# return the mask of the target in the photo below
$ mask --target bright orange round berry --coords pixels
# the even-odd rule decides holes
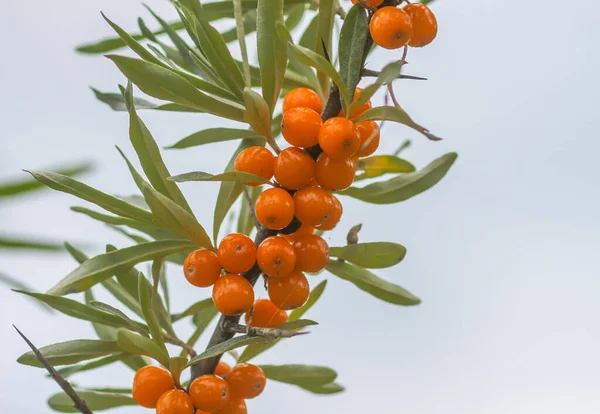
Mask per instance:
[[[275,159],[271,151],[263,147],[255,146],[244,150],[235,158],[234,167],[235,170],[254,174],[268,180],[272,178],[274,170]],[[261,184],[257,182],[246,182],[247,185],[255,186]]]
[[[356,155],[359,157],[365,157],[370,155],[374,153],[377,149],[379,145],[380,141],[380,131],[379,127],[376,122],[372,121],[365,121],[356,123],[356,126],[359,132],[360,139],[361,141],[360,148]]]
[[[155,408],[160,397],[166,392],[175,388],[174,380],[170,372],[160,367],[150,365],[140,368],[135,374],[133,382],[132,395],[133,399],[140,405],[146,408]]]
[[[412,3],[403,8],[403,9],[410,17],[412,21],[413,33],[408,43],[412,47],[422,47],[427,45],[433,41],[436,37],[438,28],[437,21],[434,14],[426,5],[418,3]]]
[[[278,308],[268,299],[258,299],[254,304],[252,309],[245,313],[245,319],[246,325],[262,328],[274,328],[288,321],[288,316],[286,312]]]
[[[214,375],[223,376],[227,375],[230,372],[231,368],[228,364],[222,361],[220,361],[215,369],[214,374]]]
[[[341,203],[337,197],[332,196],[333,202],[333,208],[330,214],[327,218],[322,224],[318,226],[318,229],[326,231],[331,230],[336,226],[341,218],[343,212],[343,208]]]
[[[357,117],[366,111],[370,109],[371,109],[372,106],[370,101],[366,101],[362,106],[357,109],[351,114],[350,118],[354,118]],[[363,89],[361,88],[356,88],[353,98],[353,101],[356,101],[358,98]],[[342,110],[341,109],[338,115],[340,117],[344,117],[344,111]]]
[[[207,287],[213,285],[220,275],[221,273],[221,266],[217,256],[215,253],[209,250],[197,250],[190,253],[185,259],[183,267],[185,277],[192,285],[200,287]]]
[[[276,236],[272,236],[265,239],[259,246],[257,250],[257,262],[262,272],[271,277],[283,277],[287,275],[294,269],[296,262],[296,255],[293,247],[288,241],[281,237]]]
[[[213,286],[212,297],[216,309],[221,313],[227,316],[231,316],[240,315],[250,309],[254,301],[254,291],[252,285],[242,276],[235,274],[227,274],[220,277]]]
[[[319,185],[326,190],[335,191],[346,189],[351,185],[354,180],[355,174],[355,163],[352,158],[344,159],[333,159],[323,152],[319,157],[316,164],[316,178]]]
[[[320,114],[322,111],[322,104],[318,95],[313,91],[307,88],[295,88],[286,94],[283,101],[282,112],[285,114],[288,110],[299,107],[304,108],[308,108]]]
[[[329,247],[324,239],[317,235],[305,235],[293,244],[296,252],[296,269],[306,272],[317,272],[323,269],[327,264],[329,257]]]
[[[318,139],[322,150],[333,159],[342,159],[352,157],[358,150],[360,146],[360,138],[357,130],[353,122],[345,118],[339,117],[334,117],[326,121],[320,129]]]
[[[409,41],[413,33],[411,18],[404,10],[391,6],[387,6],[379,9],[373,14],[369,27],[372,39],[379,46],[386,49],[397,49],[406,45]]]
[[[314,230],[314,227],[310,225],[304,224],[302,224],[300,228],[295,232],[288,235],[282,235],[282,237],[289,241],[291,243],[295,242],[296,241],[302,236],[308,234],[313,234]],[[317,185],[315,182],[315,186]]]
[[[295,209],[296,217],[304,224],[312,226],[317,226],[325,222],[332,212],[334,208],[333,196],[326,191],[318,187],[311,186],[298,190],[294,195]]]
[[[366,2],[367,3],[374,7],[376,7],[380,6],[383,2],[383,0],[365,0]],[[355,4],[359,1],[357,0],[352,0],[352,3]]]
[[[257,199],[255,206],[255,211],[258,221],[264,226],[273,230],[281,230],[291,223],[294,217],[294,202],[292,197],[286,190],[279,188],[270,188],[261,193]]]
[[[281,128],[282,134],[285,140],[292,145],[299,147],[310,147],[316,145],[318,142],[319,131],[323,123],[321,116],[316,112],[308,108],[293,108],[284,113],[281,124]]]
[[[276,180],[284,188],[292,190],[298,189],[310,185],[311,181],[315,175],[315,161],[307,152],[300,148],[291,147],[282,151],[276,158],[274,174]]]
[[[229,403],[223,408],[215,412],[215,414],[247,414],[247,408],[244,399],[230,399]],[[198,412],[195,414],[199,414]]]
[[[243,364],[238,364],[232,368],[231,372],[227,375],[227,381],[229,385],[232,398],[252,399],[261,394],[265,388],[266,382],[266,377],[262,369],[254,365],[245,363]]]
[[[218,247],[218,258],[221,265],[227,272],[234,273],[243,273],[248,271],[254,266],[256,259],[256,247],[253,241],[246,235],[239,233],[232,233],[222,239]]]
[[[276,307],[285,310],[295,309],[303,305],[307,300],[309,296],[310,290],[308,281],[303,273],[298,270],[294,270],[291,274],[284,278],[272,278],[268,279],[268,294],[270,299]]]
[[[190,396],[181,390],[173,389],[162,394],[156,405],[156,414],[194,414],[194,407]]]
[[[212,412],[221,409],[228,403],[230,395],[230,388],[227,381],[218,376],[209,374],[197,377],[191,384],[189,390],[191,399],[195,407],[201,410]]]

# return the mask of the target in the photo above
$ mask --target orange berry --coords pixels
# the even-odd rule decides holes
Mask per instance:
[[[333,209],[330,214],[317,228],[320,230],[326,230],[324,231],[332,230],[338,223],[341,217],[343,212],[343,208],[341,203],[337,197],[332,196],[333,202]]]
[[[307,152],[300,148],[291,147],[282,151],[276,158],[274,174],[277,181],[281,186],[287,189],[294,190],[310,185],[311,181],[314,177],[315,173],[315,161]]]
[[[230,399],[229,403],[223,408],[215,412],[215,414],[247,414],[247,408],[244,399]],[[197,412],[195,414],[203,414]]]
[[[232,233],[222,239],[218,247],[218,258],[221,265],[227,272],[234,273],[243,273],[248,271],[254,266],[256,259],[256,247],[253,241],[246,235],[239,233]]]
[[[372,16],[369,27],[371,36],[374,42],[379,46],[386,49],[397,49],[406,45],[409,41],[413,33],[411,18],[404,10],[391,6],[387,6],[379,9]]]
[[[410,17],[412,21],[413,33],[408,43],[412,47],[422,47],[427,45],[433,41],[436,37],[438,28],[437,21],[434,14],[426,5],[418,3],[412,3],[403,8],[403,9]]]
[[[254,365],[242,363],[233,367],[227,378],[232,398],[252,399],[261,394],[265,388],[266,382],[266,377],[262,369]]]
[[[323,152],[319,157],[316,164],[316,178],[319,185],[326,190],[334,191],[346,189],[351,185],[354,180],[355,174],[355,163],[352,158],[344,159],[333,159]]]
[[[302,223],[312,226],[317,226],[325,222],[334,209],[333,195],[318,187],[310,186],[299,190],[295,193],[293,199],[294,199],[296,216]]]
[[[258,221],[264,226],[273,230],[281,230],[291,223],[294,217],[294,204],[292,196],[286,190],[279,188],[270,188],[261,193],[257,199],[255,206],[255,211]]]
[[[372,107],[371,102],[367,100],[361,107],[357,109],[351,114],[350,118],[354,118],[360,115]],[[358,98],[363,89],[361,88],[356,88],[353,98],[353,101],[356,101]],[[342,110],[341,109],[338,115],[340,117],[344,117],[344,111]]]
[[[250,309],[254,301],[254,291],[252,285],[242,276],[235,274],[226,274],[218,279],[213,287],[212,296],[213,301],[216,308],[219,312],[225,315],[230,316],[240,315]]]
[[[294,269],[296,262],[296,257],[294,249],[288,241],[278,236],[272,236],[265,239],[259,246],[257,250],[257,262],[262,272],[271,277],[282,277],[287,275]]]
[[[309,234],[313,234],[314,230],[314,227],[306,224],[302,224],[300,228],[295,232],[288,235],[282,235],[282,237],[289,241],[291,243],[295,242],[299,238],[304,235]]]
[[[220,361],[215,369],[214,374],[220,376],[224,376],[228,374],[230,372],[231,368],[227,363]]]
[[[380,131],[379,127],[376,122],[372,121],[364,121],[356,123],[360,138],[360,148],[356,155],[359,157],[365,157],[370,155],[374,153],[377,149],[379,145],[380,141]]]
[[[329,258],[329,247],[325,240],[319,236],[314,234],[304,236],[294,243],[294,248],[296,252],[296,269],[306,272],[317,272],[323,269],[326,265]]]
[[[296,309],[304,304],[307,300],[309,296],[310,290],[308,281],[303,273],[298,270],[294,270],[291,274],[284,278],[272,278],[268,279],[268,293],[269,297],[275,306],[281,309],[286,310]]]
[[[150,365],[141,368],[137,371],[134,377],[132,391],[132,397],[138,404],[146,408],[155,408],[160,397],[166,392],[175,388],[174,380],[170,372],[160,367]]]
[[[278,308],[268,299],[258,299],[254,304],[252,309],[245,313],[245,321],[247,325],[262,328],[274,328],[288,321],[288,316],[286,312]]]
[[[299,107],[290,109],[284,113],[281,124],[281,128],[282,134],[285,140],[292,145],[300,147],[310,147],[317,144],[319,131],[323,123],[321,116],[312,109]]]
[[[312,109],[314,111],[320,114],[322,111],[322,104],[318,95],[313,91],[307,88],[295,88],[286,94],[283,101],[282,110],[284,114],[290,109],[299,107]]]
[[[326,121],[320,129],[318,139],[322,150],[333,159],[342,159],[352,157],[358,150],[360,146],[360,138],[357,130],[353,122],[345,118],[339,117],[335,117]]]
[[[227,381],[218,376],[209,374],[197,377],[191,384],[189,390],[191,399],[195,407],[201,410],[211,412],[222,408],[228,403],[230,394],[230,388]]]
[[[194,414],[194,407],[190,396],[183,391],[174,389],[163,393],[156,404],[156,414]]]
[[[269,181],[272,178],[274,170],[275,159],[271,151],[263,147],[257,146],[253,146],[242,151],[236,158],[234,164],[234,170],[255,174]],[[261,184],[258,182],[246,182],[247,185],[256,186]]]
[[[190,253],[186,258],[183,266],[184,274],[189,283],[195,286],[202,287],[212,286],[221,274],[221,266],[218,258],[216,254],[209,250],[197,250]]]

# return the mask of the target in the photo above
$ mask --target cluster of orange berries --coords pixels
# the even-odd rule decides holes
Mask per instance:
[[[369,26],[372,39],[379,46],[386,49],[397,49],[408,45],[412,47],[424,47],[433,41],[437,34],[437,22],[435,16],[432,12],[426,5],[419,3],[412,3],[402,8],[391,6],[382,7],[376,10],[371,19]],[[383,2],[383,0],[362,0],[368,5],[374,8],[379,7]],[[359,0],[351,0],[355,3]]]
[[[171,372],[156,366],[146,366],[137,371],[133,383],[132,396],[137,403],[146,408],[155,408],[157,414],[205,414],[213,413],[218,414],[246,414],[247,412],[245,400],[253,398],[261,394],[266,384],[266,376],[260,368],[251,364],[238,364],[231,368],[223,362],[219,362],[214,374],[204,375],[197,378],[190,384],[189,393],[177,388]]]

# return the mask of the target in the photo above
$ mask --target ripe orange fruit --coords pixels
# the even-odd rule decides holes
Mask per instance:
[[[223,408],[215,412],[215,414],[247,414],[247,408],[244,399],[230,399],[229,403]],[[203,414],[197,412],[195,414]]]
[[[373,15],[369,27],[372,39],[379,46],[386,49],[397,49],[406,45],[409,41],[413,33],[413,29],[411,19],[407,12],[392,6],[388,6],[378,9]]]
[[[155,408],[160,397],[166,392],[175,388],[174,380],[170,372],[160,367],[150,365],[140,368],[135,374],[133,382],[132,395],[133,399],[140,405],[146,408]]]
[[[192,285],[200,287],[207,287],[213,285],[220,275],[221,273],[221,266],[217,256],[215,253],[209,250],[197,250],[190,253],[185,259],[183,267],[185,277]]]
[[[350,118],[354,118],[357,117],[372,107],[371,102],[367,100],[362,106],[357,109],[351,114]],[[353,101],[356,101],[358,98],[363,89],[361,88],[356,88],[353,98]],[[345,117],[343,109],[339,111],[338,117]]]
[[[194,414],[194,407],[190,396],[181,390],[173,389],[162,394],[156,405],[156,414]]]
[[[287,93],[287,94],[284,98],[282,107],[282,111],[284,114],[290,109],[299,107],[312,109],[314,111],[320,114],[322,111],[322,104],[318,95],[313,91],[307,88],[296,88]]]
[[[355,174],[355,163],[352,158],[342,159],[333,159],[323,152],[319,157],[316,164],[316,179],[319,185],[324,189],[332,191],[342,190],[348,188],[354,180]]]
[[[282,235],[282,237],[289,241],[291,243],[295,242],[297,239],[304,235],[309,234],[313,234],[314,230],[314,227],[306,224],[302,224],[300,228],[296,231],[293,233],[286,235]]]
[[[261,394],[265,388],[266,382],[266,377],[262,369],[254,365],[242,363],[233,367],[227,378],[232,398],[252,399]]]
[[[434,14],[426,5],[418,3],[412,3],[403,8],[403,9],[410,17],[412,21],[413,33],[408,43],[412,47],[422,47],[427,45],[433,41],[436,37],[438,28],[437,21]]]
[[[300,148],[291,147],[282,151],[277,157],[275,163],[274,176],[278,183],[283,187],[287,189],[294,190],[310,185],[311,181],[314,177],[315,173],[315,161],[307,152]]]
[[[360,140],[360,148],[356,155],[359,157],[365,157],[370,155],[374,153],[377,149],[379,145],[380,141],[380,131],[379,127],[376,122],[372,121],[364,121],[356,123],[356,126],[359,132]]]
[[[250,309],[254,301],[254,291],[252,285],[242,276],[235,274],[227,274],[220,277],[213,286],[212,297],[216,309],[221,313],[227,316],[231,316],[240,315]]]
[[[234,169],[237,171],[241,171],[257,175],[269,181],[272,178],[274,170],[275,159],[270,150],[260,146],[253,146],[242,151],[236,158],[234,164]],[[256,186],[261,184],[258,182],[246,182],[247,185]]]
[[[227,363],[220,361],[215,369],[214,374],[220,376],[224,376],[228,374],[230,372],[231,368]]]
[[[262,328],[274,328],[288,321],[288,316],[286,312],[278,308],[268,299],[258,299],[254,304],[252,309],[245,313],[245,319],[246,325]]]
[[[221,265],[227,272],[234,273],[243,273],[248,271],[254,266],[256,259],[256,247],[253,241],[246,235],[239,233],[232,233],[222,239],[218,247],[218,258]]]
[[[353,122],[345,118],[339,117],[334,117],[326,121],[321,128],[319,132],[318,139],[320,145],[323,151],[333,159],[342,159],[352,157],[358,150],[360,146],[360,138],[357,130]]]
[[[273,230],[281,230],[291,223],[294,217],[294,202],[292,197],[286,190],[279,188],[270,188],[261,193],[257,199],[255,206],[255,211],[258,221],[264,226]]]
[[[328,245],[324,239],[317,235],[311,234],[302,237],[294,243],[294,248],[296,252],[296,269],[306,272],[317,272],[323,269],[327,264],[329,257],[329,249]]]
[[[332,196],[333,204],[333,208],[330,214],[317,228],[321,230],[326,230],[324,231],[332,230],[338,223],[341,218],[343,212],[343,208],[341,203],[337,197]]]
[[[295,209],[296,217],[304,224],[312,226],[317,226],[324,223],[331,214],[334,208],[333,196],[326,191],[318,187],[310,186],[299,190],[295,193],[293,198],[295,205]]]
[[[218,376],[209,374],[197,377],[191,384],[189,390],[191,399],[195,407],[201,410],[211,412],[223,408],[229,400],[230,392],[230,388],[226,380]]]
[[[296,262],[296,255],[293,246],[286,240],[278,236],[272,236],[265,239],[259,246],[257,250],[257,262],[262,272],[271,277],[282,277],[287,275],[294,269]]]
[[[295,309],[303,305],[309,297],[310,290],[308,281],[303,273],[299,270],[295,270],[285,278],[270,278],[268,281],[268,294],[270,299],[276,307],[285,310]]]
[[[321,116],[312,109],[301,107],[290,109],[284,113],[281,124],[281,128],[282,134],[285,140],[292,145],[300,147],[310,147],[317,144],[319,131],[323,123]]]

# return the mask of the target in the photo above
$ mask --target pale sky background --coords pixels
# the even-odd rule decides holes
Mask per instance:
[[[261,363],[307,363],[335,367],[348,392],[332,396],[314,396],[294,387],[270,382],[263,396],[248,403],[250,413],[306,413],[517,414],[600,413],[600,310],[597,253],[600,243],[597,98],[600,94],[597,41],[600,37],[600,10],[595,1],[437,1],[432,5],[440,26],[437,40],[427,48],[410,51],[406,73],[428,77],[429,82],[398,81],[396,90],[407,112],[446,140],[435,144],[403,126],[388,124],[383,128],[381,153],[392,151],[407,137],[414,145],[402,155],[420,167],[450,150],[460,153],[455,165],[439,185],[412,200],[391,206],[370,206],[344,198],[345,216],[328,240],[333,245],[341,243],[348,228],[362,221],[361,241],[398,241],[409,249],[403,264],[376,273],[411,290],[424,300],[420,307],[400,308],[376,300],[333,276],[322,300],[306,316],[321,322],[311,335],[284,342],[256,360]],[[113,34],[99,14],[100,9],[124,28],[137,30],[136,19],[141,14],[152,27],[157,27],[138,1],[38,1],[1,3],[0,36],[3,40],[0,112],[0,178],[20,177],[22,168],[45,169],[83,160],[95,161],[96,170],[81,179],[110,193],[129,194],[136,189],[113,145],[120,145],[131,158],[135,155],[127,139],[127,118],[95,100],[88,86],[114,92],[125,79],[105,58],[77,55],[73,46]],[[16,364],[15,359],[28,349],[10,325],[15,324],[38,346],[65,340],[96,337],[88,323],[57,314],[49,315],[26,299],[0,285],[0,335],[2,339],[0,365],[0,407],[4,413],[51,412],[44,401],[59,389],[41,370]],[[69,212],[69,206],[84,204],[73,197],[48,191],[0,207],[0,231],[81,243],[88,253],[99,253],[106,242],[126,247],[128,240],[86,217]],[[0,269],[43,292],[76,266],[66,254],[1,254]],[[223,123],[209,116],[170,113],[140,112],[161,146],[171,144],[190,133]],[[194,170],[221,171],[235,143],[170,152],[163,154],[173,174]],[[182,187],[204,225],[210,228],[218,184],[207,183]],[[133,372],[117,366],[72,378],[75,383],[90,386],[129,386]],[[190,289],[176,267],[169,273],[176,311],[210,294],[208,290]],[[166,19],[176,17],[167,1],[149,0],[149,4]],[[369,59],[376,70],[399,54],[379,51]],[[113,412],[142,413],[150,410],[124,408]],[[183,338],[191,328],[183,321]]]

